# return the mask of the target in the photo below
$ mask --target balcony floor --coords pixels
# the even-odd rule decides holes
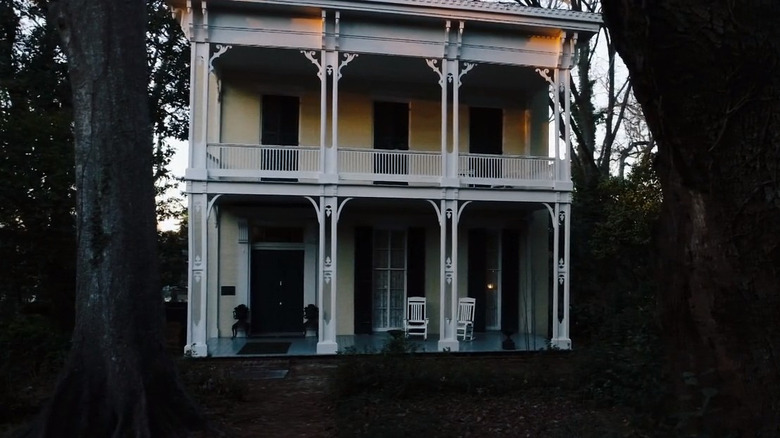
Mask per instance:
[[[286,354],[246,354],[238,355],[239,350],[247,343],[247,338],[212,338],[208,340],[208,350],[211,357],[268,357],[291,356],[305,356],[316,355],[317,337],[258,337],[250,340],[265,340],[271,342],[291,342]],[[547,348],[549,340],[540,336],[517,334],[511,336],[516,345],[516,350],[507,351],[502,349],[503,334],[497,331],[476,332],[472,341],[459,341],[459,353],[489,353],[519,351],[535,351]],[[379,351],[391,337],[388,333],[379,333],[370,335],[349,335],[337,336],[339,353],[352,346],[359,352],[371,353]],[[438,335],[433,335],[424,340],[419,337],[412,337],[408,339],[418,346],[417,352],[428,353],[437,353]]]

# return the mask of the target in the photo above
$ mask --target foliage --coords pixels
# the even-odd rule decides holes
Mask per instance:
[[[403,336],[389,338],[379,352],[368,350],[362,352],[352,348],[344,351],[332,378],[332,390],[335,396],[343,398],[368,394],[390,399],[402,399],[435,393],[458,394],[501,395],[539,385],[556,385],[561,383],[546,371],[546,366],[534,366],[497,370],[489,366],[488,362],[474,361],[467,357],[462,358],[447,354],[419,356],[417,344]],[[537,353],[528,362],[545,362],[547,356],[561,353]]]
[[[661,206],[660,188],[648,158],[637,165],[626,179],[613,177],[602,181],[597,187],[590,189],[577,187],[572,213],[578,220],[572,223],[572,241],[573,277],[579,279],[572,283],[572,333],[579,336],[575,343],[583,346],[581,367],[586,383],[582,388],[583,395],[601,402],[633,407],[640,412],[650,413],[660,402],[664,394],[661,380],[663,367],[660,361],[661,347],[657,322],[654,254],[652,241]]]
[[[72,308],[75,283],[73,256],[75,252],[75,229],[73,214],[75,204],[71,98],[66,66],[55,29],[45,21],[45,9],[27,1],[5,2],[0,13],[0,94],[0,180],[4,181],[0,188],[0,261],[0,308],[4,318],[10,318],[26,303],[32,300],[45,301],[53,308]],[[72,312],[51,312],[58,326],[65,329],[72,325]]]
[[[165,231],[158,231],[158,255],[160,262],[161,285],[165,286],[167,285],[181,287],[187,287],[187,280],[186,276],[187,268],[188,235],[188,228],[185,221],[177,230]]]
[[[40,382],[50,380],[63,363],[69,344],[66,335],[59,333],[47,319],[37,314],[22,314],[7,320],[0,320],[0,392],[0,423],[15,420],[21,415],[28,414],[39,409],[38,400],[30,391],[41,386]]]
[[[631,84],[608,29],[603,30],[589,39],[581,37],[576,41],[575,60],[570,81],[571,95],[571,149],[572,173],[583,185],[592,188],[615,172],[622,178],[626,168],[634,161],[642,161],[652,150],[654,144],[645,124],[642,112],[638,111]],[[531,7],[568,10],[592,13],[601,13],[601,0],[514,0],[519,4]],[[560,123],[559,137],[565,138],[564,123]],[[562,101],[567,97],[561,92]]]
[[[147,0],[147,64],[149,68],[149,82],[148,87],[150,115],[152,120],[155,143],[155,182],[157,193],[157,210],[158,220],[181,216],[183,212],[180,198],[172,193],[181,180],[172,175],[168,167],[175,152],[171,140],[187,140],[189,125],[189,77],[190,47],[178,23],[172,18],[166,2],[162,0]]]
[[[664,207],[658,230],[659,300],[665,347],[665,362],[675,397],[667,404],[675,411],[700,413],[699,425],[685,433],[695,435],[774,436],[780,435],[780,371],[776,358],[780,345],[780,296],[777,292],[780,257],[780,76],[775,73],[780,63],[780,28],[776,24],[780,3],[770,0],[741,1],[738,8],[727,2],[692,1],[642,2],[604,0],[604,19],[627,66],[644,112],[658,144],[658,158],[655,164],[664,192]],[[695,387],[680,378],[694,372],[698,383]],[[701,400],[701,389],[708,388],[714,398]]]
[[[26,303],[33,301],[48,308],[48,314],[62,331],[72,329],[75,286],[75,189],[71,94],[66,62],[55,27],[46,22],[49,2],[15,1],[3,0],[0,11],[0,149],[0,259],[0,319],[12,318]],[[171,189],[179,182],[167,170],[173,151],[168,138],[185,139],[188,131],[189,46],[162,0],[148,0],[147,52],[150,77],[148,90],[155,137],[155,172],[158,195],[158,215],[161,219],[181,214],[182,208],[179,199],[171,195]],[[179,244],[176,236],[161,236],[161,246],[170,247]],[[172,268],[167,270],[173,278],[177,271]],[[176,264],[167,254],[164,259]]]
[[[178,361],[178,369],[183,382],[192,394],[198,397],[211,396],[216,395],[230,401],[246,401],[249,394],[247,387],[241,380],[234,378],[227,369],[214,362],[203,362],[202,360],[187,358],[183,358]]]

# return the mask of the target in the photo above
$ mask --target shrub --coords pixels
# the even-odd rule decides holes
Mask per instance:
[[[37,410],[39,400],[35,400],[32,393],[51,382],[63,363],[68,350],[69,342],[68,336],[57,332],[49,321],[41,315],[33,314],[29,315],[18,315],[0,323],[0,384],[0,421],[16,419],[19,414],[32,410]]]

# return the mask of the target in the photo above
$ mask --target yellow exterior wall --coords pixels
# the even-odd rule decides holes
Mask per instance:
[[[531,117],[530,124],[530,131],[531,147],[528,154],[538,156],[549,156],[549,118],[548,113],[549,109],[547,88],[537,91],[530,102]]]
[[[221,140],[223,143],[256,144],[260,143],[260,123],[261,117],[258,93],[250,88],[233,85],[229,83],[223,83]]]
[[[416,100],[411,102],[410,131],[410,150],[441,152],[441,105],[439,101],[432,101]]]
[[[337,314],[337,335],[350,335],[354,334],[354,256],[355,252],[354,245],[354,226],[341,226],[339,230],[338,263]]]
[[[320,143],[320,93],[316,90],[307,90],[300,98],[300,123],[299,144],[302,146],[319,147]],[[260,123],[258,118],[258,124]]]
[[[221,336],[226,337],[232,335],[232,326],[233,322],[232,313],[233,308],[238,304],[236,301],[237,296],[222,296],[220,292],[222,286],[237,286],[239,273],[238,270],[239,265],[238,256],[238,233],[237,218],[224,210],[220,215],[220,221],[219,232],[220,236],[219,243],[219,252],[220,256],[219,269],[219,285],[216,292],[219,300],[219,329]]]
[[[355,94],[353,93],[340,93],[339,98],[339,147],[350,148],[373,148],[373,103],[369,96]]]
[[[525,110],[518,108],[509,108],[504,111],[504,142],[503,153],[509,155],[522,155],[528,153],[528,145],[526,142],[526,133],[528,129]]]
[[[546,90],[541,90],[529,100],[529,108],[504,108],[503,152],[509,155],[548,155],[548,107]],[[221,141],[225,143],[256,144],[260,142],[260,128],[262,115],[261,100],[262,93],[248,86],[224,81],[221,108],[221,126],[215,126],[210,131],[211,135],[221,130]],[[344,92],[339,94],[339,148],[373,148],[373,97],[366,95]],[[441,112],[440,101],[410,100],[410,150],[439,152],[441,148]],[[318,90],[307,90],[299,94],[301,100],[300,121],[300,145],[305,146],[318,146],[320,141],[320,95]],[[459,151],[466,154],[469,149],[469,106],[459,105]],[[331,144],[332,133],[331,108],[328,104],[328,118],[326,122],[326,144]],[[451,114],[448,121],[449,150],[452,146],[451,140],[452,119]]]

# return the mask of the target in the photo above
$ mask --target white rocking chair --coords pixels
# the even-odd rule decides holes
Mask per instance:
[[[459,301],[456,330],[456,339],[461,336],[463,336],[463,340],[473,340],[475,305],[475,298],[460,298]]]
[[[426,297],[408,297],[407,302],[407,312],[406,317],[403,322],[404,324],[404,332],[406,337],[417,335],[418,336],[422,336],[424,340],[427,340],[428,318],[426,312]]]

